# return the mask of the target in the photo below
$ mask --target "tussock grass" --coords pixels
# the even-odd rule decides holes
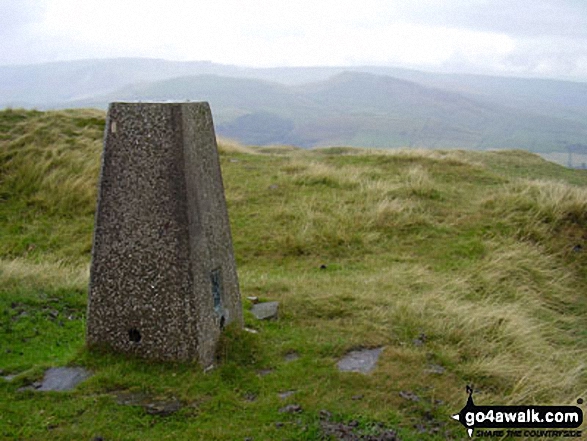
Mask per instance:
[[[330,165],[318,162],[312,162],[304,164],[304,162],[297,160],[283,169],[287,172],[297,172],[295,184],[308,186],[317,185],[322,185],[335,188],[354,188],[360,184],[360,170],[356,168],[346,167],[344,169],[335,167]]]
[[[426,169],[418,165],[409,168],[404,175],[404,179],[409,190],[413,195],[425,197],[434,197],[437,193],[435,182],[431,178]]]
[[[485,205],[497,215],[502,217],[506,223],[516,227],[519,237],[534,239],[540,241],[560,232],[564,227],[574,227],[585,230],[587,226],[587,189],[573,186],[557,181],[535,180],[520,179],[505,185],[486,199]]]
[[[25,259],[20,258],[12,260],[0,259],[0,283],[5,291],[18,288],[28,290],[65,288],[63,289],[83,290],[87,289],[89,274],[89,267],[85,266],[81,267],[74,267],[67,263],[51,262],[33,263]]]
[[[483,162],[475,159],[475,152],[459,150],[437,150],[414,148],[384,149],[362,148],[340,147],[316,148],[315,151],[325,154],[334,155],[355,155],[378,156],[386,156],[405,161],[420,161],[424,160],[444,163],[455,166],[485,167]]]
[[[2,197],[6,199],[17,195],[28,204],[32,204],[49,213],[72,216],[93,213],[97,189],[96,184],[99,168],[99,157],[102,146],[103,113],[91,109],[77,112],[67,111],[36,113],[32,118],[16,119],[14,113],[19,114],[24,111],[4,111],[3,120],[17,120],[14,124],[6,126],[11,139],[2,141],[0,153],[0,170],[2,174]]]
[[[221,155],[225,155],[234,153],[247,154],[258,154],[253,148],[247,147],[241,144],[237,141],[230,139],[221,137],[217,137],[217,144],[218,150]]]

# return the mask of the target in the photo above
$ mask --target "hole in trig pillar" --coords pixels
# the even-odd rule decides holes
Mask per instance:
[[[222,330],[225,324],[225,319],[223,311],[222,302],[222,276],[220,267],[215,269],[210,272],[211,286],[211,290],[213,299],[213,303],[215,312],[219,315],[220,319],[219,323]]]
[[[140,342],[142,338],[141,334],[138,329],[134,328],[132,328],[128,330],[128,334],[129,340],[130,341],[134,343],[138,343]]]

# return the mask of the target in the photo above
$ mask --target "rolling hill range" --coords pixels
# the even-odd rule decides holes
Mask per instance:
[[[120,59],[116,60],[91,60],[28,66],[0,66],[0,106],[50,108],[85,107],[105,108],[108,102],[120,100],[205,100],[211,103],[219,134],[253,145],[288,144],[305,147],[338,145],[372,147],[412,147],[477,149],[516,148],[543,153],[564,152],[568,144],[582,144],[587,137],[587,84],[562,81],[432,73],[385,67],[332,67],[259,69],[220,65],[208,62],[173,62],[144,59]]]

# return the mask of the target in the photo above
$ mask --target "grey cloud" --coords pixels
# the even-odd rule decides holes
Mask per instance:
[[[2,0],[0,3],[0,36],[9,35],[16,35],[20,33],[24,33],[27,26],[41,20],[45,11],[45,5],[43,1],[27,0]]]
[[[421,0],[402,2],[396,7],[400,17],[407,21],[421,24],[461,28],[480,31],[504,33],[513,37],[535,37],[548,35],[572,37],[587,37],[587,2],[562,0],[557,1],[543,0],[470,0],[466,2],[458,0],[450,0],[434,4]]]

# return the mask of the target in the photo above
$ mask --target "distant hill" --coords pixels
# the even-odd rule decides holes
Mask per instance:
[[[211,102],[218,133],[248,144],[291,144],[303,147],[337,145],[380,147],[397,147],[464,148],[471,149],[516,148],[545,153],[564,152],[567,145],[584,143],[587,138],[587,84],[560,81],[465,75],[438,74],[386,67],[321,67],[256,69],[202,62],[173,62],[149,59],[113,59],[53,63],[25,66],[0,66],[0,106],[48,108],[89,107],[105,108],[111,100],[205,100]]]

